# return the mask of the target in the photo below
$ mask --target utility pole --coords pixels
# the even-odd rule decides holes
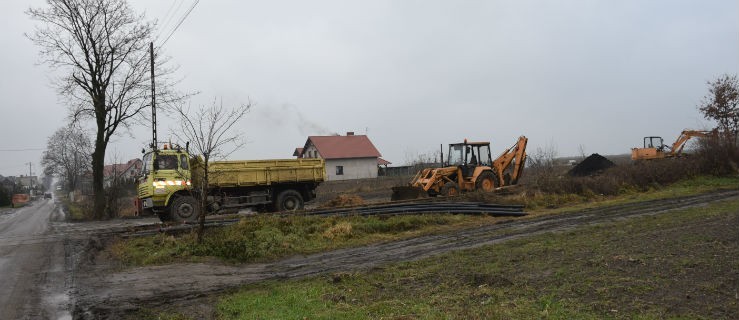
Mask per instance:
[[[153,42],[150,42],[150,53],[151,75],[151,100],[152,112],[152,132],[153,136],[152,149],[155,150],[157,149],[157,133],[156,116],[155,85],[154,59],[154,51]]]
[[[33,191],[33,187],[32,170],[32,162],[30,162],[28,163],[29,167],[29,173],[28,177],[29,183],[29,194],[33,194],[31,192],[32,189]]]

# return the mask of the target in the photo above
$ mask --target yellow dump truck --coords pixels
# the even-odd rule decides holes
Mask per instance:
[[[227,209],[236,209],[251,207],[258,211],[289,211],[303,209],[304,203],[315,198],[315,188],[326,179],[324,160],[320,159],[278,159],[272,160],[209,161],[207,196],[207,212],[212,213]],[[195,222],[199,212],[198,200],[204,175],[203,162],[200,156],[191,156],[187,150],[179,147],[164,146],[164,148],[148,152],[143,156],[143,167],[138,185],[138,199],[142,210],[155,213],[164,221],[171,220],[187,222]]]

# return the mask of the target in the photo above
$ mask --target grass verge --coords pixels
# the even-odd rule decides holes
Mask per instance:
[[[416,262],[395,264],[363,273],[335,274],[296,281],[275,281],[248,286],[236,293],[224,296],[217,306],[219,319],[445,319],[449,318],[472,319],[659,319],[666,318],[715,319],[735,319],[739,315],[737,299],[739,256],[739,201],[734,200],[710,205],[603,225],[592,226],[561,233],[546,234],[481,248],[452,253]]]

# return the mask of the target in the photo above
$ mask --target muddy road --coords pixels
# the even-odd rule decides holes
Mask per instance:
[[[83,260],[91,235],[112,232],[119,232],[128,228],[155,223],[158,219],[115,220],[89,223],[67,223],[60,205],[49,199],[39,199],[21,208],[0,209],[0,319],[72,319],[74,302],[73,297],[75,271]]]
[[[588,225],[605,223],[633,217],[666,213],[671,210],[702,205],[719,200],[739,198],[739,191],[732,190],[679,198],[656,200],[594,209],[571,213],[526,219],[513,219],[509,222],[490,225],[443,234],[424,236],[400,241],[339,250],[306,256],[297,256],[271,263],[249,264],[235,266],[216,263],[186,263],[136,268],[122,271],[115,271],[115,267],[101,263],[82,266],[76,281],[77,293],[76,297],[75,318],[91,319],[100,318],[120,318],[141,307],[153,308],[176,305],[185,307],[199,303],[193,300],[243,285],[271,279],[291,279],[335,272],[363,270],[391,263],[421,259],[456,250],[468,249],[547,232],[561,231]]]
[[[66,285],[64,242],[52,233],[51,228],[52,219],[61,219],[63,214],[57,210],[52,200],[36,200],[23,208],[9,209],[0,212],[0,285],[0,319],[60,319],[71,318]]]

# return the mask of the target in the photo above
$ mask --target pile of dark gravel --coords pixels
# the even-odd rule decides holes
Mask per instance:
[[[615,164],[606,158],[598,154],[592,154],[574,167],[567,173],[571,176],[579,176],[577,177],[596,175],[601,173],[607,169],[615,166]]]

